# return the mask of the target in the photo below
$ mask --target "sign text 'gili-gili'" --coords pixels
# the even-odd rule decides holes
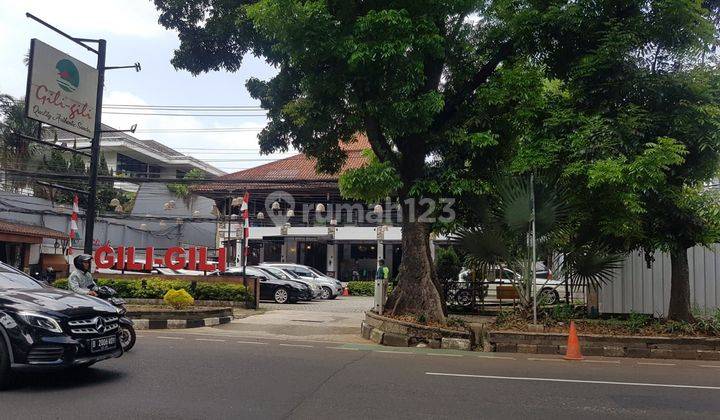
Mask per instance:
[[[94,261],[97,268],[104,269],[114,268],[120,270],[138,271],[142,270],[151,271],[154,266],[164,266],[173,270],[186,269],[196,271],[215,271],[224,272],[226,268],[226,248],[218,248],[218,262],[212,262],[207,260],[207,247],[190,247],[186,249],[179,247],[171,247],[165,251],[164,257],[154,258],[154,247],[145,247],[145,261],[135,261],[135,247],[126,247],[120,246],[114,249],[107,244],[98,248],[94,254]]]

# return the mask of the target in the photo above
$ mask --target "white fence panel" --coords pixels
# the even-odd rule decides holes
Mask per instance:
[[[621,267],[615,273],[613,281],[603,286],[599,295],[599,309],[601,313],[628,313],[632,311],[660,316],[666,316],[670,298],[671,278],[671,270],[670,255],[656,251],[654,263],[648,268],[643,254],[637,252],[628,256]],[[702,311],[711,312],[720,307],[720,261],[720,243],[707,248],[698,246],[688,250],[691,297],[691,305]]]

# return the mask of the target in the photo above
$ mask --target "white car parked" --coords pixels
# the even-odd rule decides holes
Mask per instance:
[[[535,284],[535,289],[538,294],[538,300],[550,305],[557,304],[566,292],[565,282],[559,279],[552,278],[551,272],[544,270],[539,270],[536,275]],[[521,277],[519,274],[507,268],[496,269],[496,279],[492,282],[488,281],[483,284],[486,288],[484,300],[497,300],[497,287],[501,285],[506,285],[510,286],[520,281]],[[459,275],[457,289],[454,296],[460,305],[467,305],[471,303],[472,295],[464,285],[469,283],[470,270],[464,269]],[[573,295],[579,298],[580,293],[574,291]]]
[[[301,278],[310,280],[316,283],[321,289],[320,297],[323,299],[333,299],[342,294],[343,288],[339,280],[328,276],[311,267],[303,265],[288,263],[266,263],[262,266],[276,267],[292,273],[300,277]]]

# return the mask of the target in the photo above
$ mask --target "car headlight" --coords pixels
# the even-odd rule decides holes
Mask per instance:
[[[52,332],[59,333],[63,333],[62,329],[57,321],[53,318],[48,316],[35,313],[27,312],[20,312],[18,314],[21,319],[31,326],[47,330]]]

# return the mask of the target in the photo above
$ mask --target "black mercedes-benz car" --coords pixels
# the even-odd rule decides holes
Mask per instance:
[[[61,366],[86,367],[102,360],[121,356],[123,352],[120,345],[118,324],[119,314],[115,307],[98,298],[80,295],[51,287],[5,264],[0,263],[0,389],[11,384],[11,368],[23,366]]]

